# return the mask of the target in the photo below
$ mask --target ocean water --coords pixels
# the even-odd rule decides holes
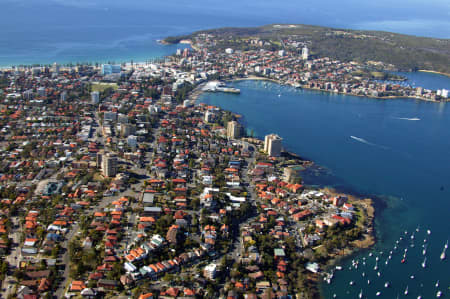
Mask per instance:
[[[450,223],[448,219],[450,208],[450,130],[450,105],[443,103],[431,103],[407,99],[391,100],[381,100],[296,89],[269,82],[255,81],[237,81],[230,85],[241,89],[241,94],[207,93],[202,95],[199,100],[208,104],[215,105],[242,115],[242,123],[259,138],[271,132],[282,136],[284,146],[289,150],[314,161],[326,169],[319,175],[305,173],[304,178],[307,183],[332,186],[344,191],[375,197],[377,201],[376,231],[378,242],[371,251],[374,257],[368,258],[369,250],[341,262],[345,270],[337,271],[331,285],[322,285],[324,298],[332,298],[333,293],[339,298],[357,298],[361,289],[365,298],[375,298],[376,291],[381,291],[382,298],[396,298],[398,293],[402,298],[404,290],[409,285],[409,296],[427,298],[434,298],[436,293],[435,282],[440,279],[440,289],[449,297],[450,271],[448,260],[441,261],[439,257],[446,240],[450,238]],[[422,268],[424,239],[427,239],[426,268]],[[426,81],[431,74],[415,73],[417,81]],[[395,251],[393,248],[406,229],[409,233]],[[351,264],[351,259],[360,260],[358,269],[348,269]],[[410,247],[411,243],[410,235],[418,226],[420,231],[415,233],[414,247]],[[405,248],[409,248],[405,264],[400,263]],[[375,256],[379,256],[379,269],[374,272]],[[362,266],[362,257],[366,257],[366,266]],[[387,265],[390,250],[394,251]],[[389,288],[383,287],[387,280],[390,284]],[[450,78],[443,82],[449,87]],[[431,230],[430,236],[426,232],[427,228]],[[368,286],[367,279],[372,280]],[[353,280],[354,286],[348,284]]]
[[[188,1],[181,0],[151,1],[132,0],[126,1],[84,0],[1,0],[0,5],[0,66],[27,64],[37,64],[116,61],[114,62],[141,61],[174,53],[175,47],[159,45],[156,41],[170,35],[186,34],[201,29],[229,26],[256,26],[274,23],[295,23],[319,25],[342,28],[388,30],[396,32],[417,35],[450,38],[450,22],[448,18],[448,3],[443,0],[432,0],[423,3],[419,1],[399,0],[394,3],[388,0],[368,1],[343,0],[338,2],[330,0],[323,0],[299,3],[295,0],[274,1],[236,0],[221,2],[208,0]]]

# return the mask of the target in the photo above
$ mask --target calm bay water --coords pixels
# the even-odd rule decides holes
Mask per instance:
[[[324,296],[330,299],[334,293],[339,298],[357,298],[362,288],[365,298],[375,298],[377,290],[382,292],[382,298],[396,298],[398,293],[402,298],[404,290],[409,285],[409,294],[426,298],[434,298],[437,291],[434,285],[439,278],[444,295],[450,283],[450,268],[447,260],[441,261],[439,257],[445,242],[450,236],[450,223],[448,219],[450,208],[450,130],[450,105],[443,103],[431,103],[405,99],[387,101],[302,90],[261,81],[238,81],[231,85],[241,89],[241,95],[206,93],[199,100],[243,115],[242,122],[259,137],[275,132],[283,137],[286,148],[325,167],[330,173],[322,177],[305,176],[306,182],[312,184],[328,184],[340,189],[367,195],[375,195],[383,200],[387,207],[378,213],[376,220],[377,237],[379,241],[373,249],[374,256],[369,259],[367,251],[352,257],[361,261],[358,269],[347,270],[351,261],[343,261],[344,270],[337,272],[332,284],[323,286]],[[420,225],[414,241],[415,247],[410,247],[411,240],[402,241],[386,265],[388,254],[405,230],[413,231]],[[423,257],[422,252],[425,237],[428,243],[426,268],[422,268]],[[428,80],[430,74],[420,73],[414,75],[417,81]],[[409,248],[405,265],[400,263],[405,247]],[[379,271],[374,271],[375,258],[380,254]],[[441,76],[442,83],[449,87],[450,79]],[[367,259],[366,266],[362,266],[362,257]],[[390,288],[383,288],[386,281],[390,282]],[[348,286],[351,279],[355,282],[354,286]],[[427,235],[426,229],[431,229],[431,235]],[[367,279],[372,280],[368,286]]]

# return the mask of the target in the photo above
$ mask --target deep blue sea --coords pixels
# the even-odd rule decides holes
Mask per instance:
[[[450,38],[449,6],[447,0],[416,1],[405,0],[391,1],[386,0],[370,1],[343,0],[339,1],[325,0],[299,2],[295,0],[274,1],[236,0],[224,1],[202,0],[193,1],[181,0],[151,1],[131,0],[125,1],[109,0],[3,0],[0,3],[0,66],[27,64],[74,63],[78,62],[141,61],[173,53],[176,47],[159,45],[156,41],[170,35],[183,34],[202,29],[229,26],[256,26],[273,23],[296,23],[328,26],[338,28],[369,29],[390,31],[415,35]]]
[[[326,170],[318,173],[304,173],[306,183],[332,186],[341,190],[369,196],[377,196],[376,230],[378,242],[372,251],[373,257],[368,256],[368,251],[351,258],[359,261],[358,269],[348,269],[351,264],[350,259],[343,262],[344,270],[337,271],[331,284],[322,285],[325,298],[332,298],[333,293],[339,298],[357,298],[362,288],[364,298],[375,298],[377,290],[381,292],[383,298],[396,298],[398,293],[402,298],[404,290],[408,284],[410,297],[434,298],[437,291],[434,285],[439,278],[440,288],[449,297],[450,271],[448,260],[440,261],[440,254],[446,240],[450,238],[450,130],[450,105],[405,99],[391,100],[381,100],[303,90],[262,81],[241,81],[230,84],[242,90],[240,95],[217,93],[203,94],[199,100],[241,114],[243,124],[257,136],[262,138],[267,133],[278,133],[284,140],[284,146],[289,150],[314,161]],[[440,83],[440,88],[450,87],[450,79],[443,76],[430,75]],[[413,73],[414,79],[425,85],[431,76],[426,73]],[[410,247],[411,243],[410,235],[419,225],[419,231],[415,233],[414,247]],[[401,264],[404,248],[408,248],[406,263]],[[393,247],[400,236],[404,237],[395,251]],[[378,269],[374,270],[375,256],[379,256]],[[423,244],[427,244],[426,255],[422,256]],[[420,266],[426,256],[426,268]],[[383,209],[379,208],[381,203],[387,206]],[[389,288],[383,287],[386,282],[390,284]],[[392,249],[391,260],[387,256]],[[427,228],[431,230],[430,236],[426,232]],[[403,235],[406,229],[409,235]],[[362,265],[364,256],[366,265]],[[353,280],[355,285],[348,285]]]

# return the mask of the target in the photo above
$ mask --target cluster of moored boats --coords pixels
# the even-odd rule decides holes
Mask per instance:
[[[371,252],[366,256],[358,260],[352,260],[348,269],[351,271],[361,269],[361,276],[364,278],[363,281],[367,281],[367,285],[371,284],[370,278],[375,279],[382,279],[383,276],[380,268],[383,264],[386,268],[392,260],[394,255],[402,254],[401,255],[400,263],[403,264],[407,262],[409,248],[414,248],[416,241],[415,242],[416,236],[420,231],[420,227],[417,227],[416,230],[411,233],[405,232],[395,243],[392,249],[387,254],[381,251],[379,253]],[[427,268],[427,255],[428,243],[427,236],[431,235],[431,231],[427,229],[425,237],[422,243],[421,253],[423,257],[423,261],[420,263],[421,268]],[[336,271],[343,270],[342,266],[337,266],[329,272],[325,272],[323,278],[328,284],[331,284]],[[435,284],[436,293],[435,294],[436,298],[441,298],[444,294],[440,288],[439,279]],[[446,253],[448,246],[448,239],[438,259],[442,261],[446,260]],[[396,294],[398,299],[401,294],[405,296],[409,296],[409,286],[406,284],[406,288],[401,290],[401,293]],[[357,298],[363,298],[369,295],[364,293],[363,288],[361,288]],[[384,281],[384,288],[386,289],[391,287],[391,283],[388,281]],[[353,287],[357,287],[355,280],[349,281],[349,286]],[[383,290],[381,289],[375,292],[375,296],[382,296]],[[414,280],[415,276],[413,275],[409,275],[410,280]],[[400,250],[400,246],[405,246],[406,242],[406,247],[402,250]],[[422,299],[422,295],[417,295],[417,299]],[[374,265],[373,268],[369,268],[369,264]],[[337,294],[333,294],[333,298],[337,298]],[[346,294],[350,294],[349,290]]]

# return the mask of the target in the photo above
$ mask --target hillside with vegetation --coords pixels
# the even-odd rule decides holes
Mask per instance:
[[[217,42],[216,49],[231,47],[240,50],[250,50],[251,46],[243,41],[250,39],[259,39],[265,41],[264,47],[274,50],[285,47],[284,40],[296,41],[309,47],[312,55],[318,57],[328,57],[344,61],[355,61],[364,63],[370,61],[380,62],[393,65],[400,70],[408,71],[429,70],[450,74],[450,39],[427,38],[380,31],[373,31],[338,29],[307,25],[268,25],[260,27],[240,28],[222,28],[198,31],[188,35],[169,37],[165,39],[165,43],[177,43],[181,40],[186,39],[194,40],[196,36],[203,34],[210,34]]]

